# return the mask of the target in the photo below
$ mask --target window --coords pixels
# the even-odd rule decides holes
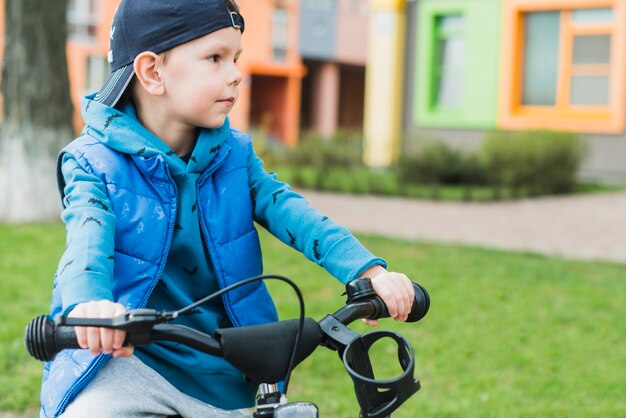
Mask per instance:
[[[501,24],[502,14],[501,0],[470,1],[466,0],[421,0],[410,6],[416,13],[414,36],[407,39],[407,65],[409,69],[407,87],[411,88],[412,99],[407,110],[412,111],[413,119],[407,123],[420,127],[472,129],[492,129],[496,127],[498,99],[497,81],[500,73],[499,63],[502,28]]]
[[[287,55],[288,24],[288,10],[283,8],[276,8],[273,10],[272,21],[272,39],[273,57],[274,61],[282,62],[286,61]]]
[[[608,107],[611,78],[611,49],[613,16],[612,9],[580,9],[568,11],[533,12],[524,14],[524,34],[522,96],[521,104],[529,106],[549,106],[564,109],[583,106],[600,107]]]
[[[571,67],[570,105],[609,106],[609,95],[611,80],[611,61],[613,9],[587,9],[573,11],[571,15],[573,27],[573,45]]]
[[[434,84],[432,101],[433,107],[459,108],[462,104],[463,78],[466,48],[464,33],[465,22],[463,15],[448,15],[446,16],[437,16],[435,22],[435,56],[433,72]]]
[[[560,17],[558,12],[541,12],[527,14],[524,27],[525,36],[524,49],[524,58],[522,103],[528,105],[543,105],[554,106],[556,102],[558,70],[559,28]]]
[[[68,4],[67,15],[68,29],[70,36],[78,38],[89,39],[93,39],[96,37],[98,21],[98,12],[99,0],[70,0]]]
[[[99,56],[88,56],[87,61],[87,73],[85,91],[88,94],[99,91],[103,86],[110,72],[110,65],[105,57]]]
[[[326,36],[330,30],[329,20],[319,16],[313,21],[312,25],[312,33],[315,38],[322,38]]]
[[[336,7],[336,0],[301,0],[303,8],[320,10],[325,11],[334,11]]]
[[[352,15],[359,16],[369,16],[369,0],[350,0],[349,7],[349,11]]]
[[[621,0],[516,0],[504,3],[505,17],[503,24],[504,41],[502,47],[499,124],[504,129],[551,129],[595,133],[623,133],[626,122],[626,27],[622,24],[626,19],[626,11]]]

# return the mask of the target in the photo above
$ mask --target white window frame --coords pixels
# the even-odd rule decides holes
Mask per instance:
[[[287,58],[288,42],[289,14],[289,9],[277,7],[272,10],[272,33],[271,37],[273,56],[274,61],[284,62]]]
[[[99,21],[100,0],[69,0],[66,18],[69,28],[69,33],[70,37],[79,39],[94,40],[96,37],[96,33]]]
[[[94,55],[88,55],[85,68],[86,73],[85,82],[84,94],[90,94],[94,92],[98,92],[103,86],[104,82],[110,74],[110,65],[107,60],[106,56]]]

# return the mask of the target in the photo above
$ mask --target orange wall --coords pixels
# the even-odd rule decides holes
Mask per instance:
[[[276,0],[238,0],[239,4],[246,23],[246,27],[242,39],[243,54],[240,59],[240,68],[244,74],[239,101],[231,113],[232,126],[245,130],[248,129],[251,106],[250,94],[252,89],[252,75],[258,75],[275,77],[286,79],[287,83],[286,92],[279,108],[275,107],[279,104],[268,98],[267,109],[274,113],[281,112],[274,119],[283,121],[279,130],[273,133],[280,137],[288,144],[296,144],[299,133],[299,116],[301,89],[301,80],[305,73],[305,69],[298,51],[298,33],[299,9],[297,0],[285,0],[281,3],[289,10],[287,55],[285,62],[274,62],[272,56],[272,13]],[[263,86],[254,91],[267,91]],[[255,98],[256,103],[264,98]]]
[[[277,111],[274,102],[268,108],[282,113],[279,118],[285,121],[277,134],[289,144],[295,144],[299,133],[300,82],[305,73],[305,69],[298,51],[298,36],[299,6],[297,0],[285,0],[281,2],[289,11],[287,60],[280,63],[273,62],[271,41],[272,25],[272,11],[276,3],[276,0],[238,0],[242,14],[246,20],[246,28],[242,39],[243,53],[240,60],[240,65],[243,75],[240,98],[231,115],[232,126],[245,131],[249,126],[251,75],[255,74],[282,78],[287,83],[286,93],[281,107]],[[68,69],[72,102],[75,110],[73,121],[76,132],[82,130],[83,122],[80,113],[80,104],[83,96],[89,92],[84,91],[87,80],[87,58],[91,55],[106,56],[109,48],[109,31],[114,14],[120,0],[100,0],[100,7],[96,42],[69,38],[67,46]],[[0,56],[2,56],[4,42],[4,0],[0,0]]]
[[[272,64],[272,47],[271,43],[272,27],[272,12],[277,0],[238,0],[246,25],[242,40],[244,52],[240,61],[242,69],[253,67],[262,67],[263,71],[274,75],[297,74],[302,71],[302,65],[298,50],[298,25],[299,9],[297,0],[285,0],[281,2],[289,12],[287,58],[285,62]]]
[[[5,8],[4,1],[0,1],[0,54],[0,58],[4,56],[5,34]]]
[[[100,9],[98,15],[99,19],[96,36],[96,42],[70,38],[68,39],[67,48],[68,70],[70,81],[70,92],[74,109],[73,125],[76,131],[80,131],[84,125],[80,111],[80,106],[83,96],[92,92],[85,91],[85,87],[87,82],[87,58],[90,56],[106,56],[109,49],[109,35],[110,27],[115,11],[120,0],[104,0],[99,2]]]
[[[275,0],[238,0],[242,14],[246,20],[246,27],[242,39],[243,53],[239,62],[243,77],[238,102],[230,115],[232,127],[246,131],[249,127],[251,100],[250,99],[252,74],[273,76],[298,80],[297,84],[289,81],[286,95],[279,110],[275,110],[275,104],[268,103],[268,109],[282,113],[279,118],[283,120],[282,129],[276,133],[288,143],[296,143],[298,134],[299,120],[300,80],[305,72],[298,51],[298,0],[283,1],[290,12],[288,31],[289,42],[286,61],[282,63],[272,63],[271,35],[272,31],[272,11],[276,2]],[[98,44],[89,46],[71,42],[68,47],[68,58],[72,83],[72,97],[77,108],[84,93],[80,87],[85,85],[86,65],[86,58],[89,53],[106,55],[108,48],[109,26],[120,0],[101,0],[102,7],[98,33]],[[81,120],[78,111],[74,117],[78,124]]]
[[[5,5],[3,0],[0,3],[0,62],[2,62],[4,56],[5,34]],[[0,91],[0,118],[2,118],[4,110],[3,109],[3,97]],[[0,82],[2,75],[0,71]]]

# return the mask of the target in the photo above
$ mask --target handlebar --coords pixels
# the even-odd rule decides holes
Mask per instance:
[[[184,344],[203,352],[221,357],[225,356],[219,339],[182,325],[161,323],[167,320],[164,313],[147,309],[137,309],[112,318],[99,319],[87,318],[74,318],[57,316],[54,320],[44,314],[32,320],[27,326],[25,334],[25,344],[30,355],[39,361],[52,361],[62,349],[80,349],[74,330],[75,326],[101,327],[125,330],[127,334],[126,345],[145,346],[154,341],[170,341]],[[371,290],[371,286],[362,280],[355,280],[347,285],[348,300],[346,305],[331,315],[345,326],[360,318],[378,319],[390,316],[383,301]],[[425,316],[430,306],[430,300],[427,291],[419,284],[413,283],[415,297],[411,311],[406,322],[417,322]],[[216,330],[216,335],[245,332],[240,330],[250,328],[256,334],[278,334],[277,325],[268,324],[255,326]],[[315,321],[307,319],[308,324],[305,329],[305,333],[315,333],[315,327],[310,323]],[[291,324],[290,328],[296,325],[294,321],[279,321]],[[281,335],[274,337],[274,341],[281,340]]]
[[[369,279],[359,279],[348,283],[346,286],[346,293],[348,297],[347,304],[332,315],[345,325],[347,325],[358,319],[376,319],[387,318],[390,316],[386,306],[382,299],[376,295],[372,288]],[[413,282],[414,298],[411,310],[405,322],[416,322],[422,319],[428,312],[430,305],[430,299],[428,293],[424,287],[418,284]]]
[[[353,380],[358,402],[361,407],[361,416],[375,418],[386,417],[420,389],[420,382],[413,377],[414,362],[413,351],[409,343],[399,334],[387,331],[380,331],[362,335],[350,330],[347,325],[360,318],[377,319],[390,316],[382,299],[373,292],[370,280],[366,278],[352,281],[346,287],[347,301],[345,306],[317,321],[310,318],[281,321],[267,324],[233,328],[217,329],[212,336],[182,325],[166,323],[177,317],[178,313],[162,312],[150,309],[137,309],[112,318],[101,319],[83,318],[70,318],[59,315],[53,319],[44,315],[35,318],[27,326],[25,334],[26,347],[31,356],[42,361],[52,361],[61,350],[79,348],[74,327],[79,326],[113,328],[127,331],[125,345],[144,346],[156,341],[167,341],[181,343],[203,352],[224,358],[245,374],[248,379],[255,384],[285,382],[285,387],[292,368],[309,356],[320,344],[338,352],[348,373]],[[398,344],[398,360],[404,372],[395,379],[375,380],[369,356],[369,349],[378,339],[391,338]],[[420,321],[428,312],[430,305],[429,295],[421,285],[413,283],[415,296],[407,322]]]

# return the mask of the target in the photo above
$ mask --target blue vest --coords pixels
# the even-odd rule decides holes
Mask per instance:
[[[114,266],[112,285],[114,300],[130,309],[144,307],[164,268],[173,236],[177,207],[177,190],[161,155],[148,157],[118,153],[90,136],[81,136],[60,152],[72,154],[85,171],[96,175],[104,181],[116,220]],[[227,139],[198,181],[197,188],[199,219],[208,252],[221,288],[262,273],[262,260],[258,234],[254,227],[254,209],[249,187],[247,165],[252,143],[248,135],[232,130],[232,136]],[[64,350],[51,362],[45,364],[41,395],[42,417],[55,417],[61,414],[69,403],[90,381],[111,356],[107,355],[92,356],[88,350]],[[233,326],[243,326],[277,321],[277,315],[272,299],[261,280],[226,293],[223,297],[225,307]],[[61,293],[63,285],[55,278],[50,315],[61,314]],[[60,156],[58,174],[60,191],[63,196],[64,182],[60,170]]]

